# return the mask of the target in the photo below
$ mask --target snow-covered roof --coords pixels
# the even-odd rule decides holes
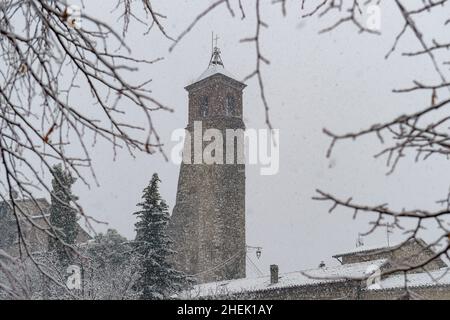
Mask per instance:
[[[348,249],[338,254],[336,254],[332,257],[337,257],[358,253],[362,253],[372,251],[384,251],[391,250],[396,247],[394,246],[390,246],[374,245],[370,246],[368,245],[364,245],[352,249]]]
[[[223,65],[217,64],[210,64],[208,67],[200,76],[195,82],[199,82],[200,81],[216,74],[222,74],[230,78],[235,79],[236,79],[232,74],[225,69]]]
[[[279,282],[271,285],[270,276],[259,277],[251,279],[251,278],[214,282],[197,285],[191,290],[180,294],[181,297],[188,298],[195,298],[235,294],[243,292],[255,292],[293,287],[297,287],[332,282],[337,282],[354,279],[361,279],[368,275],[367,272],[372,266],[381,267],[386,263],[386,259],[350,264],[326,267],[308,270],[293,272],[279,275]]]
[[[443,268],[438,270],[427,272],[407,274],[406,279],[408,288],[419,287],[428,287],[436,285],[450,285],[450,268]],[[380,288],[375,288],[371,290],[393,289],[397,288],[401,288],[405,286],[405,277],[402,273],[401,275],[396,275],[390,276],[384,279],[380,283]]]
[[[30,218],[33,219],[41,219],[50,217],[50,214],[42,214],[40,215],[34,215]]]
[[[369,252],[373,251],[376,252],[391,251],[396,249],[405,244],[405,242],[404,241],[393,244],[389,245],[391,246],[381,245],[377,245],[371,246],[365,245],[344,251],[338,254],[336,254],[332,257],[339,257],[353,254],[357,254]],[[427,247],[427,244],[421,239],[411,239],[410,242],[414,242],[425,248]]]
[[[221,74],[232,79],[237,81],[237,78],[228,71],[225,68],[222,60],[220,56],[221,52],[219,48],[215,47],[213,50],[211,58],[208,67],[194,82],[195,83],[196,83],[217,74]]]

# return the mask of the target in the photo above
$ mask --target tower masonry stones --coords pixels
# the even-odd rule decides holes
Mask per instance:
[[[199,283],[230,279],[244,278],[246,265],[245,216],[245,162],[238,159],[244,150],[243,131],[245,127],[243,120],[243,90],[246,85],[237,80],[224,68],[219,49],[215,46],[207,70],[193,83],[186,87],[189,99],[189,113],[186,133],[190,138],[185,139],[183,162],[180,168],[177,195],[169,229],[175,248],[175,264],[181,270],[194,277]],[[217,149],[211,153],[218,161],[211,163],[201,157],[211,150],[207,148],[211,143],[222,148],[223,154],[217,153]],[[221,134],[222,138],[207,136],[211,129]],[[226,139],[228,132],[235,132],[231,139]],[[200,138],[197,130],[201,125]]]

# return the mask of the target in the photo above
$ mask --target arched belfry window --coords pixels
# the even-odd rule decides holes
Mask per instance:
[[[226,99],[226,115],[229,116],[234,116],[236,113],[236,102],[234,96],[228,95]]]
[[[204,117],[208,116],[209,109],[208,102],[208,98],[207,96],[203,96],[201,99],[200,108],[200,112],[202,117]]]

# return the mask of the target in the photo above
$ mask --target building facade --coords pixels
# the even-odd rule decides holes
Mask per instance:
[[[278,266],[272,265],[270,271],[270,276],[248,279],[214,282],[197,285],[191,290],[182,293],[179,297],[189,299],[237,299],[288,300],[381,300],[404,299],[450,299],[450,269],[444,261],[434,253],[430,247],[420,239],[413,239],[399,246],[375,248],[361,248],[335,256],[340,264],[333,266],[328,266],[321,264],[318,268],[282,274],[278,275]],[[412,265],[416,266],[429,261],[425,267],[410,270],[406,273],[395,271],[400,268]]]
[[[173,212],[169,229],[175,244],[175,263],[179,269],[196,278],[198,282],[205,282],[241,278],[245,277],[246,248],[245,241],[245,164],[242,160],[244,147],[243,134],[245,127],[243,120],[243,91],[245,85],[233,77],[224,67],[220,54],[220,50],[215,47],[208,68],[196,81],[186,87],[189,99],[189,111],[183,159],[180,169],[176,202]]]
[[[23,240],[19,240],[17,225],[19,221],[23,236],[31,253],[40,253],[48,250],[51,229],[49,220],[50,218],[49,210],[50,206],[49,202],[43,198],[31,200],[15,200],[17,207],[15,216],[13,213],[11,204],[6,202],[0,202],[0,248],[12,256],[18,256],[21,251],[25,253],[24,248]],[[78,229],[76,243],[82,244],[89,241],[92,237],[77,223]],[[17,221],[16,215],[19,219]]]

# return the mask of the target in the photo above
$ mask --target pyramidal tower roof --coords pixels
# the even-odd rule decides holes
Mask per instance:
[[[219,48],[216,46],[213,50],[210,61],[208,67],[200,76],[195,82],[198,82],[216,74],[222,74],[234,80],[238,81],[234,75],[233,75],[225,69],[221,56],[221,52]]]

